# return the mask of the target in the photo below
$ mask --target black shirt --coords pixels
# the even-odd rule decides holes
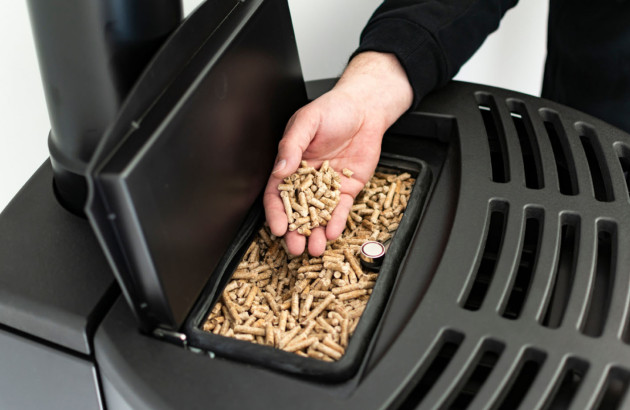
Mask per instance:
[[[547,55],[542,96],[594,115],[630,132],[630,2],[623,0],[551,0],[549,10]],[[516,4],[518,0],[385,0],[375,12],[362,32],[360,45],[356,53],[364,51],[377,51],[395,53],[404,68],[414,91],[414,106],[430,91],[447,83],[481,45],[487,36],[497,28],[506,11]],[[518,53],[518,44],[513,50]]]

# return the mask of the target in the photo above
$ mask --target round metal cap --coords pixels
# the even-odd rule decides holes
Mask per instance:
[[[382,243],[375,241],[366,241],[361,247],[360,257],[362,265],[369,269],[377,269],[381,265],[386,251],[385,247]]]

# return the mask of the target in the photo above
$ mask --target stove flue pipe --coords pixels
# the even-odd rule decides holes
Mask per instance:
[[[84,176],[87,165],[103,133],[114,118],[123,100],[137,78],[152,56],[169,34],[180,24],[182,16],[181,0],[28,0],[28,6],[51,125],[49,148],[58,200],[69,210],[76,213],[82,213],[87,193]]]

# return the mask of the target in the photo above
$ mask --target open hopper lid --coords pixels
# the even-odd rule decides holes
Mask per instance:
[[[157,54],[125,101],[117,119],[107,132],[90,164],[88,179],[89,195],[86,212],[125,296],[144,329],[148,331],[157,327],[178,330],[266,183],[285,124],[292,113],[307,101],[286,0],[229,1],[207,1],[185,20]]]

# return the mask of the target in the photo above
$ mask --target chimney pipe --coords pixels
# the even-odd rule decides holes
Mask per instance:
[[[181,0],[28,0],[29,11],[51,125],[51,130],[48,141],[57,197],[69,211],[82,214],[87,192],[84,174],[88,163],[105,130],[113,120],[123,100],[150,59],[170,33],[180,24],[182,16]]]

